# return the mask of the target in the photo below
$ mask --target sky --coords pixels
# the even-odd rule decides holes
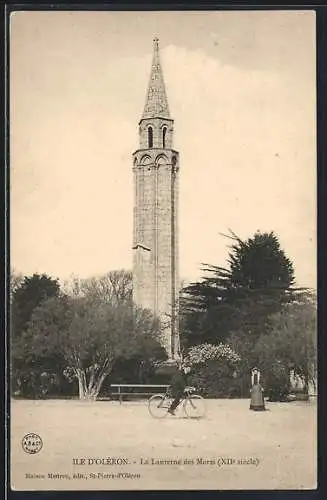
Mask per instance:
[[[10,152],[11,267],[24,274],[44,273],[65,281],[73,275],[85,277],[103,274],[111,270],[132,267],[133,178],[132,173],[132,152],[138,148],[138,123],[142,115],[151,66],[153,38],[159,36],[160,54],[171,116],[175,121],[174,148],[180,152],[180,198],[179,203],[180,277],[187,282],[202,277],[201,262],[226,266],[229,241],[220,235],[231,229],[243,239],[250,237],[258,230],[276,233],[287,256],[294,262],[297,285],[316,287],[316,126],[315,17],[313,11],[151,12],[26,12],[12,13],[10,27]]]

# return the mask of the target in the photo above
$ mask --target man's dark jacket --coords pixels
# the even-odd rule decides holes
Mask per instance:
[[[186,375],[183,370],[178,370],[173,376],[171,382],[171,390],[173,395],[176,395],[182,393],[187,385]]]

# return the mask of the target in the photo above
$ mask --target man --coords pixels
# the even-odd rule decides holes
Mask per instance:
[[[168,411],[171,415],[175,415],[175,411],[179,404],[183,396],[185,388],[187,385],[187,380],[186,375],[190,369],[185,366],[179,361],[178,364],[178,368],[175,374],[173,375],[170,386],[171,393],[174,398],[170,407]]]

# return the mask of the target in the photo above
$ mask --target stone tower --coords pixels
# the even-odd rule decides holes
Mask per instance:
[[[178,188],[179,154],[173,148],[173,128],[174,122],[170,115],[159,54],[159,42],[156,37],[153,41],[153,55],[151,71],[144,111],[139,124],[139,148],[133,154],[134,196],[133,268],[133,300],[138,306],[149,309],[160,319],[163,327],[163,344],[171,360],[179,353],[178,312],[179,278],[178,271]]]

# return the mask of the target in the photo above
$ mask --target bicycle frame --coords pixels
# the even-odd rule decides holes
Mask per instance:
[[[162,418],[169,413],[169,409],[171,406],[174,397],[171,392],[171,388],[167,388],[169,389],[163,394],[157,394],[152,396],[149,400],[149,410],[152,416]],[[196,389],[192,387],[186,387],[183,394],[181,396],[179,403],[176,408],[182,405],[184,414],[189,418],[193,418],[190,416],[188,404],[195,410],[197,409],[197,404],[194,403],[195,400],[199,401],[204,399],[200,395],[194,394],[196,391]],[[151,407],[152,401],[156,401],[155,405],[153,408],[156,412],[155,408],[160,411],[161,408],[164,412],[161,416],[153,414]],[[204,411],[200,417],[201,419],[205,412],[205,408],[204,407]],[[197,418],[199,417],[192,417]]]
[[[178,405],[179,406],[183,403],[185,406],[185,402],[190,399],[191,394],[195,392],[195,388],[191,387],[187,387],[184,391],[180,401]],[[163,396],[164,396],[162,402],[157,406],[161,408],[166,408],[166,406],[164,406],[164,403],[168,402],[168,409],[171,403],[170,399],[174,399],[174,398],[171,393],[172,392],[169,388]]]

